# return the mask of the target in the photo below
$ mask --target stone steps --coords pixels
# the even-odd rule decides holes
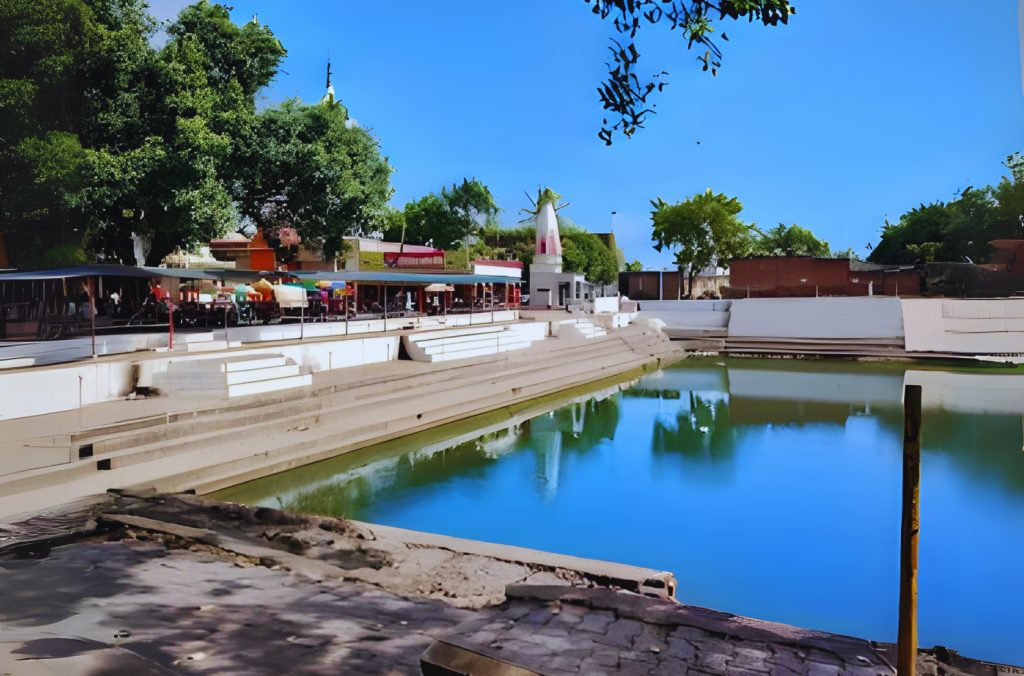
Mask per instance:
[[[500,405],[525,401],[593,381],[595,375],[598,379],[641,367],[647,361],[635,357],[590,373],[585,376],[576,371],[574,379],[564,373],[547,380],[518,385],[515,399],[510,402],[505,391],[486,395],[478,394],[468,401],[446,403],[443,411],[417,414],[414,422],[411,416],[389,420],[384,426],[373,425],[353,430],[347,429],[343,444],[329,429],[323,429],[313,438],[302,438],[287,446],[270,449],[263,453],[248,453],[219,464],[164,477],[153,483],[143,485],[162,491],[176,491],[193,489],[203,493],[325,459],[366,446],[413,433],[443,423],[489,411]]]
[[[108,428],[105,434],[81,435],[73,443],[92,443],[94,456],[69,463],[10,475],[0,480],[0,514],[4,502],[34,490],[38,496],[60,493],[69,499],[119,486],[150,483],[168,489],[199,481],[228,486],[229,477],[254,472],[263,475],[420,430],[435,424],[480,413],[514,401],[523,401],[640,367],[656,354],[679,353],[662,337],[641,333],[540,351],[496,363],[487,369],[453,368],[435,370],[399,380],[380,380],[345,389],[327,389],[310,396],[229,408],[188,416],[165,424],[122,431]],[[227,373],[257,372],[256,365],[238,362],[221,366]],[[592,363],[593,368],[579,369],[579,363]]]
[[[214,395],[226,395],[230,398],[260,394],[308,386],[312,384],[312,376],[301,373],[298,365],[279,354],[269,353],[265,355],[249,355],[235,358],[227,357],[191,360],[171,364],[167,371],[156,375],[153,381],[161,391],[176,394],[184,392]],[[200,346],[216,345],[218,341],[197,342]]]
[[[395,399],[397,393],[404,397],[418,397],[421,390],[452,379],[450,370],[443,370],[395,381],[383,380],[305,400],[299,415],[281,415],[282,403],[277,401],[214,412],[210,415],[194,415],[158,426],[129,423],[131,430],[120,433],[83,434],[73,440],[77,445],[92,444],[94,454],[85,464],[104,459],[113,459],[128,454],[141,455],[152,449],[188,438],[211,442],[219,434],[236,436],[262,425],[280,426],[288,422],[307,425],[312,418],[346,410],[357,404],[374,404],[384,400]],[[486,372],[465,372],[457,381],[465,387],[481,381],[509,380],[523,373],[563,362],[562,349],[521,362],[510,361]],[[574,349],[574,354],[585,359],[599,358],[609,352],[622,351],[613,343],[598,344]]]
[[[551,323],[552,335],[564,338],[583,340],[588,340],[603,337],[607,335],[607,331],[603,328],[595,326],[593,322],[584,318],[576,318],[557,321]]]
[[[545,339],[544,325],[522,323],[517,324],[469,329],[441,330],[409,334],[403,337],[403,343],[409,356],[416,361],[438,362],[482,357],[530,347],[534,342]]]

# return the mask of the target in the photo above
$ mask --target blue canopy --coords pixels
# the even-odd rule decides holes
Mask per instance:
[[[381,271],[349,272],[310,271],[291,273],[296,277],[349,282],[391,284],[427,285],[436,283],[441,284],[468,284],[521,283],[520,279],[516,278],[492,275],[463,274],[453,273],[412,273]]]
[[[225,269],[196,269],[128,266],[117,264],[83,264],[81,265],[50,269],[7,272],[0,272],[0,282],[13,281],[31,281],[93,277],[121,277],[144,278],[164,277],[193,280],[257,279],[262,276],[288,273],[266,272],[247,270]]]

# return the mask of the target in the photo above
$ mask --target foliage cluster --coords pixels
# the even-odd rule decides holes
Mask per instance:
[[[753,246],[752,227],[741,220],[739,215],[743,208],[738,199],[708,190],[671,205],[660,198],[652,201],[652,239],[656,250],[660,252],[666,248],[674,252],[674,260],[679,270],[686,272],[688,279],[687,290],[688,296],[692,297],[694,277],[703,269],[750,253]]]
[[[158,26],[142,0],[0,0],[0,159],[0,216],[12,258],[21,267],[89,258],[134,263],[132,233],[151,243],[150,264],[177,247],[203,242],[252,223],[269,226],[268,239],[274,241],[275,227],[294,227],[305,243],[336,251],[343,234],[378,221],[390,194],[390,169],[374,138],[350,123],[344,106],[305,106],[294,100],[257,113],[256,94],[274,78],[286,51],[269,28],[253,21],[240,26],[231,22],[228,7],[203,0],[185,8],[166,28],[167,41],[158,48],[153,39]],[[52,256],[63,250],[66,260],[54,261]]]
[[[1009,172],[997,185],[979,188],[969,187],[961,191],[955,200],[948,202],[939,201],[929,204],[923,204],[905,213],[894,223],[885,222],[879,242],[868,257],[869,262],[889,264],[912,264],[936,261],[962,262],[967,259],[977,262],[988,260],[992,252],[989,242],[996,239],[1019,239],[1024,237],[1024,156],[1016,152],[1005,160],[1005,165]]]
[[[703,70],[715,75],[722,64],[722,50],[715,38],[716,24],[726,20],[758,21],[765,26],[785,25],[796,10],[788,0],[584,0],[593,5],[592,12],[603,20],[610,19],[619,39],[612,38],[609,50],[611,57],[607,78],[597,90],[608,117],[602,120],[602,127],[598,135],[607,145],[611,145],[614,133],[619,132],[628,138],[644,125],[647,116],[655,112],[656,104],[649,101],[653,93],[661,91],[667,84],[667,72],[663,70],[649,77],[638,76],[636,70],[641,55],[635,44],[637,36],[642,27],[660,26],[680,37],[690,49],[704,50],[697,58]],[[728,41],[727,33],[720,33],[721,41]]]
[[[467,268],[469,263],[464,250],[461,256],[453,253],[456,249],[468,247],[484,228],[496,226],[497,215],[500,211],[488,187],[476,179],[463,179],[462,183],[443,188],[437,193],[430,193],[407,203],[403,210],[390,209],[384,218],[383,237],[387,240],[431,245],[449,251],[449,267]]]

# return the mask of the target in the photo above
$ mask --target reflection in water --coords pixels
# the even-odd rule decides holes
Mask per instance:
[[[924,385],[920,578],[920,629],[922,645],[947,644],[975,657],[1024,663],[1024,620],[1005,591],[1019,590],[1019,562],[1024,559],[1024,377],[980,373],[906,372],[902,367],[848,363],[739,360],[689,360],[679,366],[646,376],[626,389],[576,402],[529,420],[484,422],[460,433],[442,430],[418,435],[224,491],[217,497],[370,521],[672,570],[680,579],[682,600],[747,615],[883,640],[894,640],[897,590],[903,384],[911,379]]]

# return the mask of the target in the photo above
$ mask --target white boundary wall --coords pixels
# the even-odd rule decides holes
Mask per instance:
[[[60,367],[32,368],[5,373],[0,370],[0,420],[4,420],[61,411],[77,409],[81,405],[89,405],[123,397],[129,393],[132,367],[131,361],[89,363]]]
[[[906,350],[919,352],[946,352],[976,354],[1024,353],[1024,299],[989,299],[981,300],[936,298],[932,299],[902,299],[906,330]]]
[[[0,421],[69,410],[126,397],[136,386],[153,387],[155,374],[165,372],[171,363],[203,359],[224,359],[225,353],[207,352],[175,353],[157,357],[151,355],[93,362],[80,362],[61,366],[37,367],[0,372]],[[399,335],[383,335],[284,345],[263,344],[250,350],[233,350],[229,356],[280,354],[300,365],[308,372],[312,372],[391,361],[398,358]],[[493,313],[482,312],[462,315],[388,320],[388,329],[392,331],[402,328],[409,322],[420,329],[490,324]],[[298,338],[300,328],[296,323],[284,326],[248,327],[228,330],[230,340],[285,340]],[[306,338],[345,334],[344,322],[305,324],[301,331]],[[349,323],[349,335],[383,330],[383,320]],[[494,322],[512,321],[518,318],[518,310],[493,312]],[[152,341],[167,336],[150,334],[137,337]],[[64,341],[43,344],[52,347]],[[180,339],[184,342],[189,334],[181,334]],[[128,341],[137,350],[137,341]],[[26,350],[36,346],[25,343]]]
[[[598,297],[593,300],[594,313],[615,313],[619,311],[619,300],[617,296],[611,296],[609,297]]]
[[[884,339],[901,339],[904,335],[904,322],[900,299],[876,297],[829,297],[825,298],[792,298],[744,299],[732,301],[729,324],[729,337],[797,338],[829,340]]]
[[[664,322],[666,329],[698,330],[717,329],[725,329],[729,323],[731,300],[676,300],[648,301],[639,301],[639,317],[645,319],[659,319]]]

